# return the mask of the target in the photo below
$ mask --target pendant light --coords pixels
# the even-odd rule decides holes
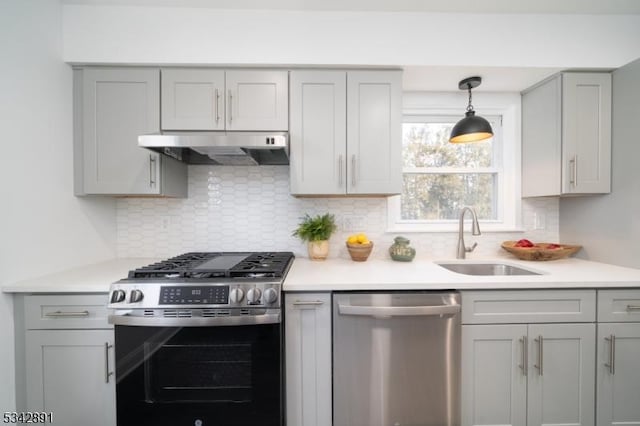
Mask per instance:
[[[464,79],[459,82],[459,90],[468,90],[469,96],[469,101],[465,115],[465,118],[461,119],[453,128],[449,140],[450,143],[463,143],[483,141],[493,136],[493,132],[490,123],[485,119],[476,115],[472,105],[472,96],[471,89],[479,86],[482,80],[481,77],[475,76]]]

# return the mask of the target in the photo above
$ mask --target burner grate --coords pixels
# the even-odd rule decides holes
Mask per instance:
[[[293,253],[288,252],[190,252],[150,265],[130,271],[128,277],[140,279],[174,279],[178,278],[201,279],[224,278],[280,278],[284,277],[291,262],[294,257]],[[236,264],[228,268],[208,268],[200,266],[218,257],[233,255],[244,257]]]

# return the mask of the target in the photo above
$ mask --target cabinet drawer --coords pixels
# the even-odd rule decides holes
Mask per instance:
[[[105,329],[114,327],[107,322],[107,293],[102,294],[80,295],[58,295],[26,296],[24,300],[25,306],[25,318],[26,328],[31,330],[36,329]]]
[[[462,292],[462,324],[505,323],[544,323],[567,322],[594,322],[596,318],[596,290],[530,290],[522,291],[517,290],[513,291],[468,291]]]
[[[598,322],[640,322],[640,290],[598,290]]]

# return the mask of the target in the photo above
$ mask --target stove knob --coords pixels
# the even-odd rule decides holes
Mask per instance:
[[[125,291],[121,290],[114,290],[111,298],[110,303],[118,303],[124,301],[126,295]]]
[[[252,288],[248,290],[247,295],[247,300],[249,304],[256,304],[260,302],[260,300],[262,293],[260,289],[256,288]]]
[[[235,288],[230,291],[229,299],[231,304],[239,304],[244,298],[244,291],[240,288]]]
[[[267,288],[264,293],[265,304],[266,303],[270,304],[276,302],[278,298],[278,294],[276,290],[272,288]]]
[[[141,301],[144,297],[143,292],[140,290],[132,290],[130,296],[129,302],[132,303],[136,303]]]

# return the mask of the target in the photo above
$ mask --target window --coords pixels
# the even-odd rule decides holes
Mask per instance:
[[[449,144],[448,138],[452,128],[459,119],[461,115],[428,114],[404,114],[403,121],[402,158],[403,164],[403,193],[388,200],[389,231],[398,231],[456,231],[460,211],[465,205],[475,208],[483,231],[512,231],[518,229],[519,203],[519,137],[506,142],[503,126],[503,115],[498,111],[493,111],[495,115],[481,114],[490,122],[495,136],[487,141],[465,144]],[[510,122],[507,126],[509,136],[515,135],[515,124]]]

